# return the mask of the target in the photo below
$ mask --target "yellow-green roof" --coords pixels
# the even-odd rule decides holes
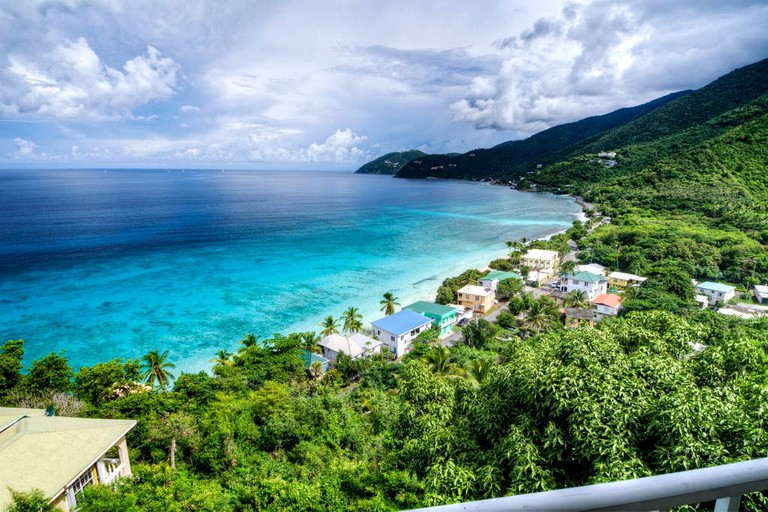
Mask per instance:
[[[0,408],[0,510],[5,510],[11,503],[9,487],[17,491],[27,492],[35,488],[42,490],[45,495],[52,498],[64,491],[67,485],[101,457],[137,424],[135,420],[111,420],[45,416],[43,410],[26,410]]]

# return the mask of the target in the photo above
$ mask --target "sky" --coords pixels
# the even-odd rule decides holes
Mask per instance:
[[[637,0],[632,1],[488,0],[61,0],[0,0],[0,168],[115,167],[296,169],[352,169],[387,152],[416,149],[431,153],[462,152],[528,136],[549,127],[645,102],[673,91],[698,88],[734,69],[768,57],[768,3],[764,0]]]

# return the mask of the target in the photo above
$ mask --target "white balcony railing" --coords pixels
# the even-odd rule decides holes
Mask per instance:
[[[530,511],[586,512],[609,511],[665,511],[677,506],[715,501],[715,512],[738,512],[742,495],[753,492],[768,490],[768,458],[764,458],[713,467],[629,480],[529,494],[426,508],[418,510],[434,512],[463,512],[476,511],[489,512]]]
[[[103,465],[104,477],[99,479],[103,485],[108,485],[115,481],[118,478],[123,475],[124,466],[119,459],[109,458],[105,458],[100,461]]]

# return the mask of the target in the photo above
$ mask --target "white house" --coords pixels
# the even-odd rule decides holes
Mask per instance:
[[[708,296],[709,301],[709,305],[713,306],[719,303],[725,303],[735,296],[735,287],[729,285],[706,281],[708,282],[699,283],[695,288],[697,293]]]
[[[545,270],[547,269],[554,270],[558,268],[560,263],[559,253],[557,251],[537,249],[531,249],[521,257],[520,265],[527,267],[532,270]]]
[[[760,304],[768,304],[768,285],[755,285],[753,292],[756,299]]]
[[[700,309],[706,309],[708,305],[709,301],[709,297],[705,295],[700,294],[696,294],[695,297],[695,301],[697,305]]]
[[[408,309],[404,309],[394,314],[372,322],[373,333],[380,341],[390,347],[397,357],[401,357],[406,353],[411,350],[411,341],[415,338],[422,332],[430,328],[433,319],[420,314]]]
[[[608,281],[604,276],[582,271],[583,272],[579,272],[561,275],[560,286],[561,291],[568,293],[579,291],[583,291],[588,300],[592,300],[599,295],[606,293]]]
[[[346,336],[336,333],[321,339],[318,345],[322,348],[323,356],[332,362],[335,362],[339,353],[344,353],[353,359],[363,357],[380,352],[382,343],[360,333],[356,333]]]
[[[592,300],[595,321],[599,321],[607,317],[618,315],[621,309],[621,303],[623,299],[621,296],[614,294],[609,294],[605,293],[599,295]]]

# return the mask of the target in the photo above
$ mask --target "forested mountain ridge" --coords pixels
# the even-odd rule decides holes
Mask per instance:
[[[416,159],[426,156],[427,154],[418,150],[410,150],[408,151],[388,153],[365,164],[356,171],[356,174],[395,174],[405,165],[410,161]]]
[[[472,179],[510,177],[518,177],[539,164],[556,162],[574,150],[578,146],[610,129],[623,125],[646,114],[675,99],[686,95],[691,91],[683,91],[668,95],[638,106],[622,109],[603,115],[590,117],[579,121],[553,127],[520,141],[509,141],[488,149],[477,149],[463,154],[443,155],[430,155],[410,161],[398,171],[397,177],[423,178],[427,177]]]
[[[674,93],[642,105],[551,128],[520,141],[509,141],[488,149],[478,149],[459,155],[430,155],[415,162],[410,162],[397,173],[397,177],[434,177],[464,179],[496,179],[517,181],[527,173],[536,170],[539,164],[548,165],[570,160],[578,156],[617,150],[640,144],[655,143],[660,151],[650,159],[636,162],[636,167],[672,153],[690,142],[683,137],[663,149],[658,142],[691,129],[690,134],[695,134],[694,143],[705,139],[713,134],[695,133],[719,116],[750,103],[768,92],[768,58],[735,70],[697,90]],[[567,180],[562,180],[561,185],[568,185]]]

